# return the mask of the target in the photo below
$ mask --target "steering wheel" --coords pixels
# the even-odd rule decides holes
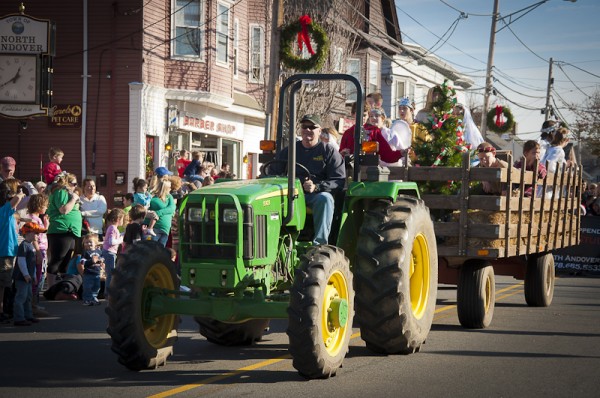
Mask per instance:
[[[284,160],[274,159],[267,162],[262,165],[260,171],[262,175],[269,176],[288,176],[288,162]],[[296,163],[296,173],[297,177],[302,181],[304,181],[311,178],[311,174],[309,170],[304,166],[302,164]],[[277,173],[282,170],[284,170],[280,173]],[[274,166],[276,165],[280,167]]]

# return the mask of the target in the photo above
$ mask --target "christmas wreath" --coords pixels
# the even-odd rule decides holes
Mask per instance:
[[[488,130],[498,133],[504,133],[511,130],[514,125],[514,118],[509,108],[498,105],[494,108],[490,109],[487,115],[487,126]]]
[[[322,27],[311,20],[308,15],[304,15],[297,21],[285,26],[281,33],[280,57],[283,64],[287,67],[305,72],[321,69],[327,57],[329,48],[329,40],[326,33]],[[292,44],[296,37],[301,52],[304,43],[311,56],[306,59],[296,56],[292,49]],[[310,40],[311,35],[317,46],[316,53],[312,48]]]

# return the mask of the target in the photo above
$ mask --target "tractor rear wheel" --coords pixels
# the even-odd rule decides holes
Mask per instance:
[[[529,306],[538,307],[546,307],[551,304],[553,297],[555,282],[555,273],[554,258],[551,252],[539,255],[533,255],[528,258],[527,268],[524,286],[525,296],[526,301]]]
[[[333,246],[322,245],[313,247],[301,258],[300,265],[296,270],[293,285],[290,291],[290,303],[288,308],[289,322],[287,333],[289,337],[289,350],[293,358],[293,365],[305,378],[326,378],[334,375],[341,366],[347,352],[352,331],[352,323],[354,312],[354,292],[352,288],[352,277],[348,260],[341,249]]]
[[[147,289],[152,288],[171,290],[177,290],[179,285],[174,265],[170,258],[170,253],[161,245],[155,242],[143,241],[131,247],[127,252],[120,255],[117,268],[113,271],[107,310],[108,320],[107,331],[112,340],[112,349],[118,356],[118,361],[129,369],[137,371],[150,368],[155,368],[166,363],[167,357],[173,353],[172,347],[177,337],[176,327],[178,318],[174,313],[152,318],[145,317],[152,303],[152,299],[147,293]]]
[[[255,342],[261,340],[269,324],[269,319],[255,319],[233,324],[221,322],[210,318],[199,317],[195,317],[196,322],[200,325],[200,333],[209,341],[216,344],[226,346],[251,345]]]
[[[408,354],[418,351],[426,339],[432,325],[437,295],[438,261],[434,229],[428,209],[422,200],[408,196],[399,196],[395,203],[385,200],[379,200],[369,205],[369,210],[365,211],[364,220],[359,233],[360,244],[354,269],[354,285],[356,293],[356,312],[361,332],[361,336],[368,348],[376,352],[386,354]]]
[[[460,269],[457,291],[457,309],[459,321],[464,328],[485,328],[489,326],[492,320],[495,306],[495,278],[493,268],[489,261],[476,259],[472,259],[465,262]]]

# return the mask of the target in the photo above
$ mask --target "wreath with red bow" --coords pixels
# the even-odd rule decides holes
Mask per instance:
[[[281,33],[280,57],[281,61],[286,67],[305,72],[313,70],[319,71],[327,58],[329,47],[329,40],[326,33],[322,27],[316,23],[312,21],[308,15],[303,15],[298,21],[291,23],[284,27]],[[301,52],[304,44],[311,55],[309,58],[302,58],[295,55],[291,45],[296,41]],[[317,46],[316,52],[313,50],[310,39],[312,37]]]
[[[514,123],[514,118],[509,108],[498,105],[494,108],[490,109],[487,115],[487,126],[488,130],[501,134],[509,131],[513,129]]]

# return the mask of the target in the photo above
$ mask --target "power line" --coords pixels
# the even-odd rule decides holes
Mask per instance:
[[[440,2],[452,9],[462,14],[464,14],[468,16],[473,16],[490,17],[493,15],[491,14],[482,14],[468,13],[456,8],[453,6],[447,3],[443,0],[440,0]]]
[[[542,57],[536,53],[524,43],[516,33],[512,30],[508,24],[505,25],[505,26],[521,44],[522,45],[535,56],[542,60],[543,61],[547,64],[549,63],[549,60],[547,60]]]
[[[563,61],[558,61],[565,65],[568,65],[573,67],[581,71],[597,78],[600,78],[600,76],[590,72],[581,68],[576,66],[573,64]]]
[[[559,63],[557,63],[558,68],[560,69],[567,78],[573,85],[575,87],[585,96],[588,98],[592,98],[590,96],[580,89],[566,73],[562,67],[563,66]]]
[[[503,83],[498,79],[494,79],[494,81],[505,87],[511,91],[522,96],[531,98],[536,99],[545,99],[545,97],[535,96],[528,95],[515,90],[508,86]]]

